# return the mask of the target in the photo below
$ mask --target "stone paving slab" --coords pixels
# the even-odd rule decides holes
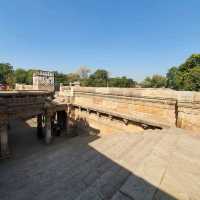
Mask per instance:
[[[65,137],[56,139],[52,145],[46,147],[38,143],[38,141],[33,139],[28,151],[24,152],[28,146],[22,146],[17,150],[19,140],[15,141],[16,153],[11,160],[0,161],[0,200],[54,200],[72,200],[76,199],[93,200],[172,200],[178,199],[183,200],[200,200],[200,137],[195,137],[180,129],[167,129],[165,130],[147,130],[139,134],[121,133],[93,136],[89,136],[82,135],[70,139]],[[27,134],[34,138],[34,129],[29,130],[27,126],[19,130],[22,138],[26,141]],[[13,137],[11,133],[10,137]]]

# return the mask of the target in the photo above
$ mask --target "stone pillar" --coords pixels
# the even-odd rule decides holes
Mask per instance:
[[[67,124],[66,125],[67,118],[66,120],[67,116],[65,111],[58,111],[57,114],[57,120],[58,124],[61,129],[61,132],[66,132]]]
[[[45,140],[46,144],[49,144],[51,142],[52,138],[52,122],[51,115],[47,114],[46,113],[45,120]]]
[[[37,116],[37,135],[39,139],[42,138],[43,138],[43,132],[42,119],[42,115],[41,114]]]
[[[66,130],[67,128],[67,134],[71,136],[72,135],[74,135],[75,119],[75,109],[74,107],[69,105],[67,111],[67,122],[66,120],[67,125]]]
[[[67,114],[64,110],[62,116],[63,114],[63,127],[62,127],[64,132],[66,132],[67,126],[67,122],[66,124],[67,118]]]
[[[69,122],[69,117],[67,112],[65,110],[65,133],[68,134],[68,130]]]
[[[8,140],[8,121],[1,121],[0,126],[0,156],[4,158],[9,156]]]
[[[58,126],[62,129],[62,115],[61,111],[57,111],[57,122]]]

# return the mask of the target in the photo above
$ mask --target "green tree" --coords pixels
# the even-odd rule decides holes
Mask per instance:
[[[184,63],[179,66],[179,70],[183,72],[189,72],[189,70],[193,68],[198,66],[199,68],[200,66],[200,54],[192,54]]]
[[[97,69],[94,73],[90,75],[89,80],[87,82],[90,86],[97,87],[104,87],[108,86],[109,73],[105,70],[101,69]]]
[[[27,71],[26,84],[27,84],[31,85],[33,82],[33,73],[37,70],[31,69],[30,69],[28,70]]]
[[[166,77],[159,75],[156,74],[151,77],[146,77],[142,83],[142,86],[147,88],[151,87],[156,88],[161,88],[166,86],[166,81],[167,81]]]
[[[120,87],[127,88],[134,87],[136,86],[136,82],[132,79],[128,78],[124,76],[122,77],[118,77],[110,78],[109,81],[109,87]]]
[[[183,80],[183,76],[181,72],[177,69],[179,68],[173,67],[171,68],[170,68],[166,76],[167,76],[167,87],[174,89],[179,90],[181,89]]]
[[[55,84],[58,85],[61,83],[65,85],[69,84],[68,83],[67,79],[67,75],[62,73],[55,72]]]
[[[16,69],[14,74],[15,76],[16,83],[25,84],[27,83],[27,71],[23,69],[19,68],[17,69]]]
[[[200,87],[200,73],[199,75],[200,69],[200,54],[192,54],[184,63],[177,67],[174,67],[170,68],[167,74],[167,87],[178,90],[193,90],[198,91],[200,90],[199,85]]]
[[[148,88],[152,87],[152,84],[151,77],[147,76],[143,81],[142,84],[141,82],[142,87]]]
[[[193,68],[187,73],[185,73],[185,77],[184,79],[183,86],[185,90],[198,91],[200,91],[200,67],[198,66]]]
[[[8,84],[10,87],[14,87],[13,86],[15,82],[13,67],[11,64],[7,63],[0,63],[0,82],[4,84]]]
[[[103,69],[99,69],[95,71],[94,74],[93,74],[90,76],[96,79],[103,80],[108,80],[109,76],[109,75],[108,71],[107,71]]]

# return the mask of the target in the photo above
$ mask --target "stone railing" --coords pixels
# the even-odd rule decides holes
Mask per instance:
[[[100,110],[103,112],[113,113],[125,116],[128,118],[132,118],[138,121],[144,121],[150,124],[157,124],[164,127],[172,127],[176,126],[182,128],[188,129],[196,132],[200,131],[200,92],[176,91],[169,89],[155,89],[133,88],[105,88],[83,87],[75,87],[71,88],[67,87],[61,89],[60,95],[70,98],[70,102],[75,105],[92,109],[92,108]]]
[[[54,85],[38,85],[40,86],[35,85],[19,84],[15,84],[15,90],[21,91],[28,90],[32,90],[39,91],[37,90],[42,91],[48,91],[53,92],[54,90]]]

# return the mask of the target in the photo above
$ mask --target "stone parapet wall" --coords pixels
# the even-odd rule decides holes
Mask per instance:
[[[71,103],[74,104],[110,112],[119,113],[137,119],[142,119],[142,120],[160,124],[171,127],[175,126],[197,132],[200,131],[200,92],[176,91],[169,89],[128,88],[105,88],[83,87],[74,87],[69,90],[69,86],[68,88],[62,90],[62,94],[64,94],[71,97]]]
[[[33,90],[33,85],[19,84],[15,84],[15,90]]]
[[[48,91],[53,92],[54,90],[54,85],[33,85],[19,84],[15,84],[15,90],[21,91],[26,90],[24,91],[30,90],[32,90],[39,91],[37,90],[42,91]]]
[[[200,92],[182,91],[176,91],[171,89],[161,88],[115,88],[95,87],[72,87],[73,91],[76,92],[96,93],[114,95],[119,96],[138,97],[144,97],[149,98],[147,97],[166,99],[175,99],[181,101],[187,101],[191,102],[196,101],[200,101]]]

